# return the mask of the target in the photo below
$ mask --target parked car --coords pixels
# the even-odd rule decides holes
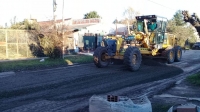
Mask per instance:
[[[199,49],[200,51],[200,42],[196,42],[192,47],[192,49]]]

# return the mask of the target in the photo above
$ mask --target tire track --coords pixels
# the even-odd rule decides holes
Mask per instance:
[[[75,99],[87,98],[94,94],[101,94],[110,92],[121,89],[125,87],[133,86],[138,84],[145,83],[153,81],[171,77],[181,73],[183,71],[176,67],[171,66],[167,66],[163,64],[153,63],[155,61],[151,61],[149,64],[144,63],[142,64],[140,70],[136,72],[131,72],[127,70],[121,65],[113,65],[106,68],[101,69],[97,68],[92,64],[67,68],[62,68],[54,70],[33,71],[19,72],[14,78],[8,77],[3,79],[5,80],[0,79],[0,84],[4,84],[0,89],[0,97],[1,95],[0,102],[1,102],[0,107],[0,111],[9,110],[13,108],[19,110],[20,110],[20,105],[22,109],[27,108],[31,111],[35,111],[34,109],[42,111],[48,109],[49,111],[57,109],[67,109],[69,105],[73,105]],[[39,106],[37,102],[45,103],[43,107]],[[51,105],[56,105],[61,104],[58,108]],[[13,104],[18,102],[23,102],[20,104]],[[81,104],[77,101],[77,105]],[[62,103],[67,101],[67,104]],[[28,106],[30,105],[34,108]],[[85,100],[82,101],[85,102]]]
[[[176,72],[182,72],[181,70],[174,67],[158,66],[156,71],[152,71],[153,67],[144,65],[143,64],[140,70],[140,71],[135,72],[131,72],[126,70],[121,66],[113,66],[111,70],[106,71],[98,73],[96,72],[89,72],[95,74],[88,74],[84,77],[80,77],[68,80],[64,80],[63,82],[57,81],[55,84],[51,82],[50,83],[46,85],[42,85],[38,87],[33,87],[27,88],[27,87],[19,91],[10,91],[6,93],[0,93],[0,96],[3,96],[4,94],[8,95],[12,93],[9,97],[4,96],[2,100],[2,103],[4,100],[13,99],[15,96],[15,100],[9,100],[11,101],[3,104],[5,105],[0,105],[0,107],[6,106],[7,104],[20,101],[28,102],[34,99],[41,100],[41,99],[49,101],[58,101],[58,102],[67,100],[72,99],[80,98],[84,97],[88,97],[94,94],[100,94],[109,92],[120,89],[126,87],[136,85],[141,83],[145,83],[151,81],[162,79],[168,77],[170,77],[177,74]],[[47,105],[47,108],[50,108],[49,105]],[[171,72],[175,72],[174,73],[174,74],[169,73]],[[17,100],[16,98],[17,96],[18,98]]]

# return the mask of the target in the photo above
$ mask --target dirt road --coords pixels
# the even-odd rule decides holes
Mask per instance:
[[[17,111],[22,112],[33,111],[37,112],[40,111],[44,112],[59,111],[67,112],[78,111],[88,105],[88,101],[91,96],[95,94],[97,95],[100,94],[112,93],[114,91],[121,90],[128,87],[133,87],[140,84],[147,83],[176,76],[186,71],[186,72],[194,70],[198,68],[198,64],[200,61],[200,51],[190,51],[183,53],[183,61],[169,65],[167,64],[161,63],[148,59],[144,59],[141,66],[140,70],[136,72],[130,72],[122,65],[116,64],[108,66],[110,67],[100,69],[96,67],[92,64],[79,65],[71,67],[66,67],[51,69],[34,71],[30,71],[18,72],[13,76],[0,78],[0,111],[6,111],[4,112],[13,111]],[[114,94],[120,95],[120,92],[119,92]]]

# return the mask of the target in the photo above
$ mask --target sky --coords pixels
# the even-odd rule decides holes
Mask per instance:
[[[103,20],[109,23],[112,23],[116,18],[119,20],[124,18],[123,13],[126,8],[131,7],[136,11],[139,11],[141,15],[150,15],[155,14],[161,16],[166,17],[169,19],[171,19],[177,10],[188,10],[191,14],[195,12],[198,15],[200,15],[200,12],[198,4],[198,0],[61,0],[56,0],[57,6],[56,12],[55,15],[57,15],[56,19],[62,19],[62,16],[66,18],[81,19],[83,18],[85,13],[87,13],[91,11],[97,11],[97,13],[101,16]],[[29,18],[37,19],[37,21],[44,21],[51,20],[53,17],[53,0],[0,0],[0,26],[6,27],[5,26],[6,22],[8,26],[9,26],[11,22],[10,22],[16,15],[16,21],[19,22],[24,20],[25,19],[31,19]],[[63,1],[64,1],[64,9],[63,6]],[[62,11],[63,11],[63,15],[62,15]]]

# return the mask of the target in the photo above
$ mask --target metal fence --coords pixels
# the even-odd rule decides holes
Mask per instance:
[[[32,51],[32,47],[31,46],[35,45],[36,47],[37,43],[36,36],[33,31],[21,30],[2,29],[0,29],[0,30],[0,59],[6,59],[21,58],[32,57],[34,56]]]

